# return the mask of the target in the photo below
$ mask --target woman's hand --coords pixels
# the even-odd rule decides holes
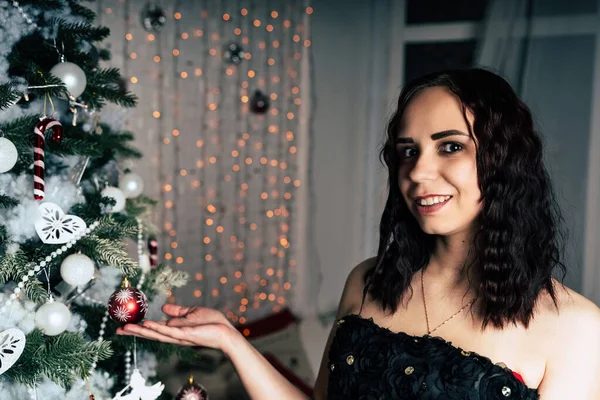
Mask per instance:
[[[202,307],[183,307],[175,305],[163,305],[163,312],[172,318],[167,322],[144,321],[141,325],[128,324],[116,330],[118,335],[131,335],[163,342],[189,346],[204,346],[222,350],[229,357],[240,377],[248,393],[252,399],[275,400],[283,399],[290,400],[307,400],[306,396],[277,371],[231,324],[221,312],[210,308]]]
[[[172,318],[168,321],[159,322],[148,320],[139,325],[129,324],[117,329],[117,335],[131,335],[163,342],[189,346],[198,346],[209,347],[222,350],[227,353],[232,337],[240,334],[225,317],[221,312],[207,307],[184,307],[168,304],[162,307],[163,312]]]

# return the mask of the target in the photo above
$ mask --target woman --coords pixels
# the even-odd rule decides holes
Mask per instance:
[[[538,399],[600,399],[600,310],[592,303],[553,279],[553,272],[566,272],[559,258],[558,216],[548,176],[542,161],[542,147],[529,111],[504,79],[486,70],[472,69],[431,74],[410,83],[401,92],[396,113],[390,121],[382,156],[389,170],[389,195],[380,224],[380,243],[377,257],[361,263],[349,274],[339,307],[338,318],[328,340],[315,388],[315,399]],[[186,345],[199,345],[220,348],[230,357],[252,399],[304,399],[216,310],[168,305],[163,308],[172,320],[125,326],[119,333]]]

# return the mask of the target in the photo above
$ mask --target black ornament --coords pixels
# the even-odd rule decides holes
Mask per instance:
[[[224,47],[223,52],[223,60],[228,63],[237,65],[241,63],[245,56],[245,52],[242,46],[235,42],[231,42]]]
[[[154,33],[159,32],[163,28],[167,21],[167,19],[164,10],[159,6],[155,4],[149,3],[144,7],[141,13],[141,18],[143,27],[149,32]]]
[[[266,94],[260,90],[256,90],[253,95],[251,99],[250,106],[253,113],[259,114],[263,114],[267,112],[270,106],[270,101]]]

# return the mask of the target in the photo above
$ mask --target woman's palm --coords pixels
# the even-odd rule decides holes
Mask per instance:
[[[223,345],[228,333],[235,330],[223,314],[216,310],[204,307],[183,307],[176,305],[164,305],[163,312],[172,318],[167,321],[145,321],[140,325],[128,324],[117,330],[118,334],[135,336],[164,342],[190,346],[201,346],[222,349]]]

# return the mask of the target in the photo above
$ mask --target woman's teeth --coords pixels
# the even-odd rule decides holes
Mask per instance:
[[[416,201],[418,205],[425,206],[430,206],[435,204],[442,203],[450,199],[453,196],[432,196],[434,197],[422,198],[424,199],[419,199]]]

